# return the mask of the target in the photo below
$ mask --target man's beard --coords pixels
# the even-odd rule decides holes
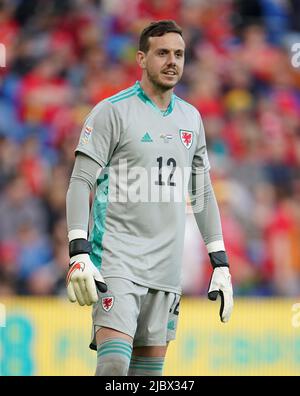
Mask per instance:
[[[158,76],[151,74],[147,69],[147,75],[149,80],[156,88],[162,92],[165,92],[175,87],[176,85],[179,81],[179,79],[175,80],[177,81],[173,83],[165,83],[161,81],[160,81]]]

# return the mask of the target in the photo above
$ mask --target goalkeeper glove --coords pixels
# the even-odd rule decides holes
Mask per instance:
[[[209,254],[211,263],[214,269],[211,278],[208,290],[208,296],[209,300],[215,301],[219,294],[221,298],[221,302],[219,314],[222,322],[226,322],[229,320],[233,307],[233,293],[231,281],[231,276],[229,270],[229,266],[227,258],[225,251],[220,251],[218,252],[213,252]]]
[[[107,292],[107,286],[104,279],[97,268],[93,264],[89,256],[91,249],[90,242],[84,239],[75,239],[70,242],[69,247],[70,260],[69,269],[66,280],[68,297],[71,302],[77,302],[81,305],[90,305],[98,301],[97,289],[101,292]]]

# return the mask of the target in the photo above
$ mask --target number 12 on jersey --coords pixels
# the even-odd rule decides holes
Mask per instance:
[[[176,168],[176,162],[174,158],[169,158],[166,163],[169,168],[170,166],[170,173],[167,180],[167,185],[170,186],[176,186],[176,183],[172,181]],[[163,161],[163,157],[161,156],[157,158],[158,166],[158,179],[159,180],[155,181],[155,185],[157,185],[162,186],[166,184],[162,179],[162,173]]]

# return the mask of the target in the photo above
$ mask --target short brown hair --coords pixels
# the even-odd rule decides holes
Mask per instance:
[[[162,20],[155,22],[151,22],[142,32],[140,36],[139,43],[139,50],[144,52],[145,54],[149,49],[150,45],[149,41],[149,37],[159,37],[164,35],[164,34],[172,32],[180,34],[182,37],[182,30],[180,26],[173,20]]]

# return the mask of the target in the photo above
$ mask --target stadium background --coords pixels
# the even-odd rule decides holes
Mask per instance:
[[[76,307],[66,301],[64,281],[68,257],[65,215],[65,197],[74,159],[73,153],[84,117],[97,102],[134,83],[141,75],[135,64],[136,44],[140,31],[151,20],[174,19],[183,27],[187,48],[184,78],[175,90],[177,94],[197,107],[203,118],[212,170],[211,174],[221,213],[225,243],[230,259],[236,302],[232,320],[225,326],[218,322],[218,306],[205,300],[210,268],[204,246],[192,216],[187,214],[183,280],[184,295],[177,341],[171,345],[164,374],[177,375],[242,375],[296,375],[300,368],[300,94],[300,57],[293,52],[293,45],[300,42],[300,0],[164,0],[0,0],[0,43],[6,47],[6,65],[0,70],[0,375],[93,375],[95,355],[87,349],[90,331],[90,317],[88,308]]]

